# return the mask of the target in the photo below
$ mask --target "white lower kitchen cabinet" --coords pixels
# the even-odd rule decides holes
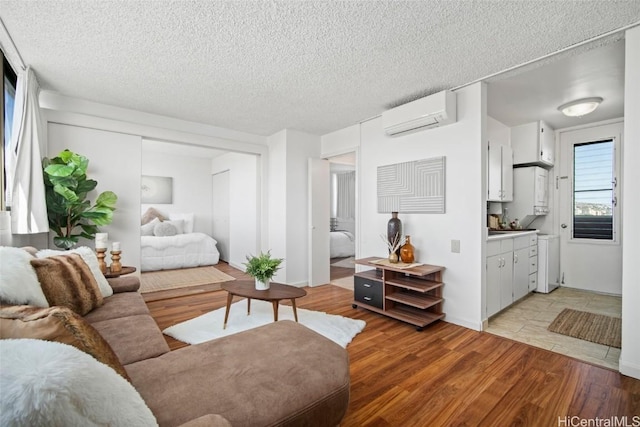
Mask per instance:
[[[526,296],[532,289],[532,279],[535,285],[537,266],[537,235],[532,233],[523,234],[514,232],[513,235],[504,235],[497,239],[487,240],[486,277],[487,281],[486,292],[486,312],[489,317],[509,306],[514,302]]]

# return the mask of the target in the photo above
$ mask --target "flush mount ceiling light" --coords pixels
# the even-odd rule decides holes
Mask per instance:
[[[564,115],[572,117],[580,117],[590,113],[594,111],[603,100],[603,98],[599,97],[592,97],[590,98],[585,98],[573,101],[562,105],[558,107],[558,110],[562,112]]]

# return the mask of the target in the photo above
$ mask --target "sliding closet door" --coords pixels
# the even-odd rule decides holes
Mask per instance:
[[[229,263],[230,235],[230,223],[229,219],[230,215],[230,194],[229,171],[223,171],[212,176],[213,190],[212,200],[213,198],[212,215],[213,220],[212,229],[212,236],[217,242],[217,247],[220,253],[220,259]]]

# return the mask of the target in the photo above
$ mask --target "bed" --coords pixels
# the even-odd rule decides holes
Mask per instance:
[[[355,242],[354,236],[351,232],[345,231],[330,231],[330,258],[337,258],[355,256]]]
[[[217,241],[210,236],[203,233],[196,232],[194,233],[179,234],[172,236],[141,236],[141,268],[142,272],[149,271],[185,268],[217,264],[219,260],[219,252],[216,247]]]

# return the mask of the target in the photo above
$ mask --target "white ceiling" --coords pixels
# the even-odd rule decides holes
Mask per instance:
[[[380,114],[386,109],[444,89],[458,87],[640,21],[640,1],[590,0],[489,1],[431,0],[413,2],[387,1],[272,1],[248,2],[196,1],[48,1],[0,0],[0,17],[25,63],[34,67],[43,88],[66,95],[103,103],[268,136],[286,127],[321,135]],[[490,79],[489,113],[506,122],[519,122],[531,109],[540,108],[554,128],[559,125],[550,114],[560,103],[583,93],[606,98],[601,110],[608,109],[606,92],[591,93],[573,68],[581,68],[577,55],[568,55],[568,68],[549,72],[542,69],[528,77],[515,73],[512,80]],[[586,78],[603,85],[619,85],[615,78]],[[590,58],[590,70],[606,71],[600,59]],[[541,82],[533,88],[518,87],[518,75],[530,83]],[[607,52],[619,66],[619,52]],[[527,97],[525,108],[514,102]],[[501,106],[494,106],[497,99],[504,101]]]

